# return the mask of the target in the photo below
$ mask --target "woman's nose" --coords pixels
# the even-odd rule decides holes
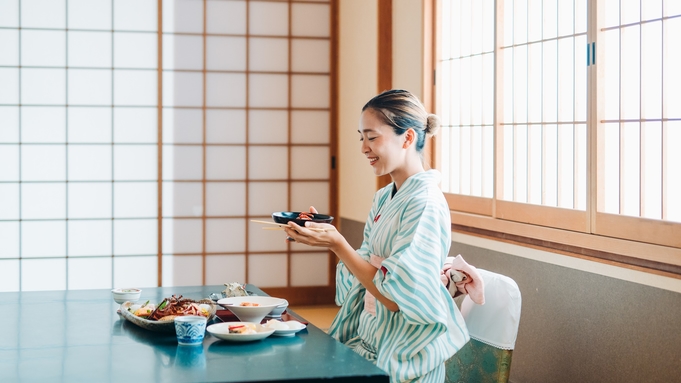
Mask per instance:
[[[362,140],[364,141],[361,141],[361,152],[365,154],[369,152],[369,147],[366,140]]]

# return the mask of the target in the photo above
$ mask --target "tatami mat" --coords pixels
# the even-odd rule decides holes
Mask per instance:
[[[305,319],[315,326],[325,331],[327,331],[339,309],[339,307],[334,305],[320,305],[318,306],[293,306],[289,307],[291,310]]]

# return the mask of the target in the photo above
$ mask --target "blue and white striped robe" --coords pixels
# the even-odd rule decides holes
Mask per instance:
[[[380,368],[389,373],[392,382],[410,381],[422,377],[430,372],[444,376],[443,363],[463,346],[470,338],[462,316],[439,277],[440,272],[451,245],[451,224],[448,205],[439,187],[440,173],[434,169],[410,176],[392,198],[393,183],[375,193],[371,211],[365,225],[363,244],[356,252],[368,262],[371,254],[384,258],[382,265],[388,273],[378,270],[373,280],[379,291],[399,306],[399,312],[392,312],[376,301],[376,318],[364,311],[365,289],[341,261],[338,265],[336,273],[336,303],[341,307],[329,330],[329,334],[374,362]]]

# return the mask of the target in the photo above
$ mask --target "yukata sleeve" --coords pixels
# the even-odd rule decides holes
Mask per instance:
[[[353,285],[357,281],[355,276],[350,272],[342,261],[339,261],[336,268],[336,290],[335,301],[338,306],[341,306],[345,301]],[[375,203],[374,205],[366,222],[363,234],[363,241],[361,247],[355,251],[361,257],[369,263],[370,255],[369,238],[373,224],[373,218],[375,214]],[[374,198],[374,203],[376,199]]]
[[[380,293],[397,304],[400,311],[407,323],[418,324],[447,324],[447,307],[441,296],[443,286],[439,276],[440,270],[449,246],[450,230],[448,211],[439,200],[425,197],[412,199],[401,216],[400,229],[392,239],[393,243],[391,256],[383,261],[382,266],[386,269],[384,273],[379,272],[373,279]]]

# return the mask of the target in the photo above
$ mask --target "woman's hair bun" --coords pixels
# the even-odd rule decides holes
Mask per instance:
[[[427,135],[431,136],[435,135],[438,131],[441,125],[440,120],[438,116],[434,114],[428,114],[427,119],[426,125],[424,130]]]

